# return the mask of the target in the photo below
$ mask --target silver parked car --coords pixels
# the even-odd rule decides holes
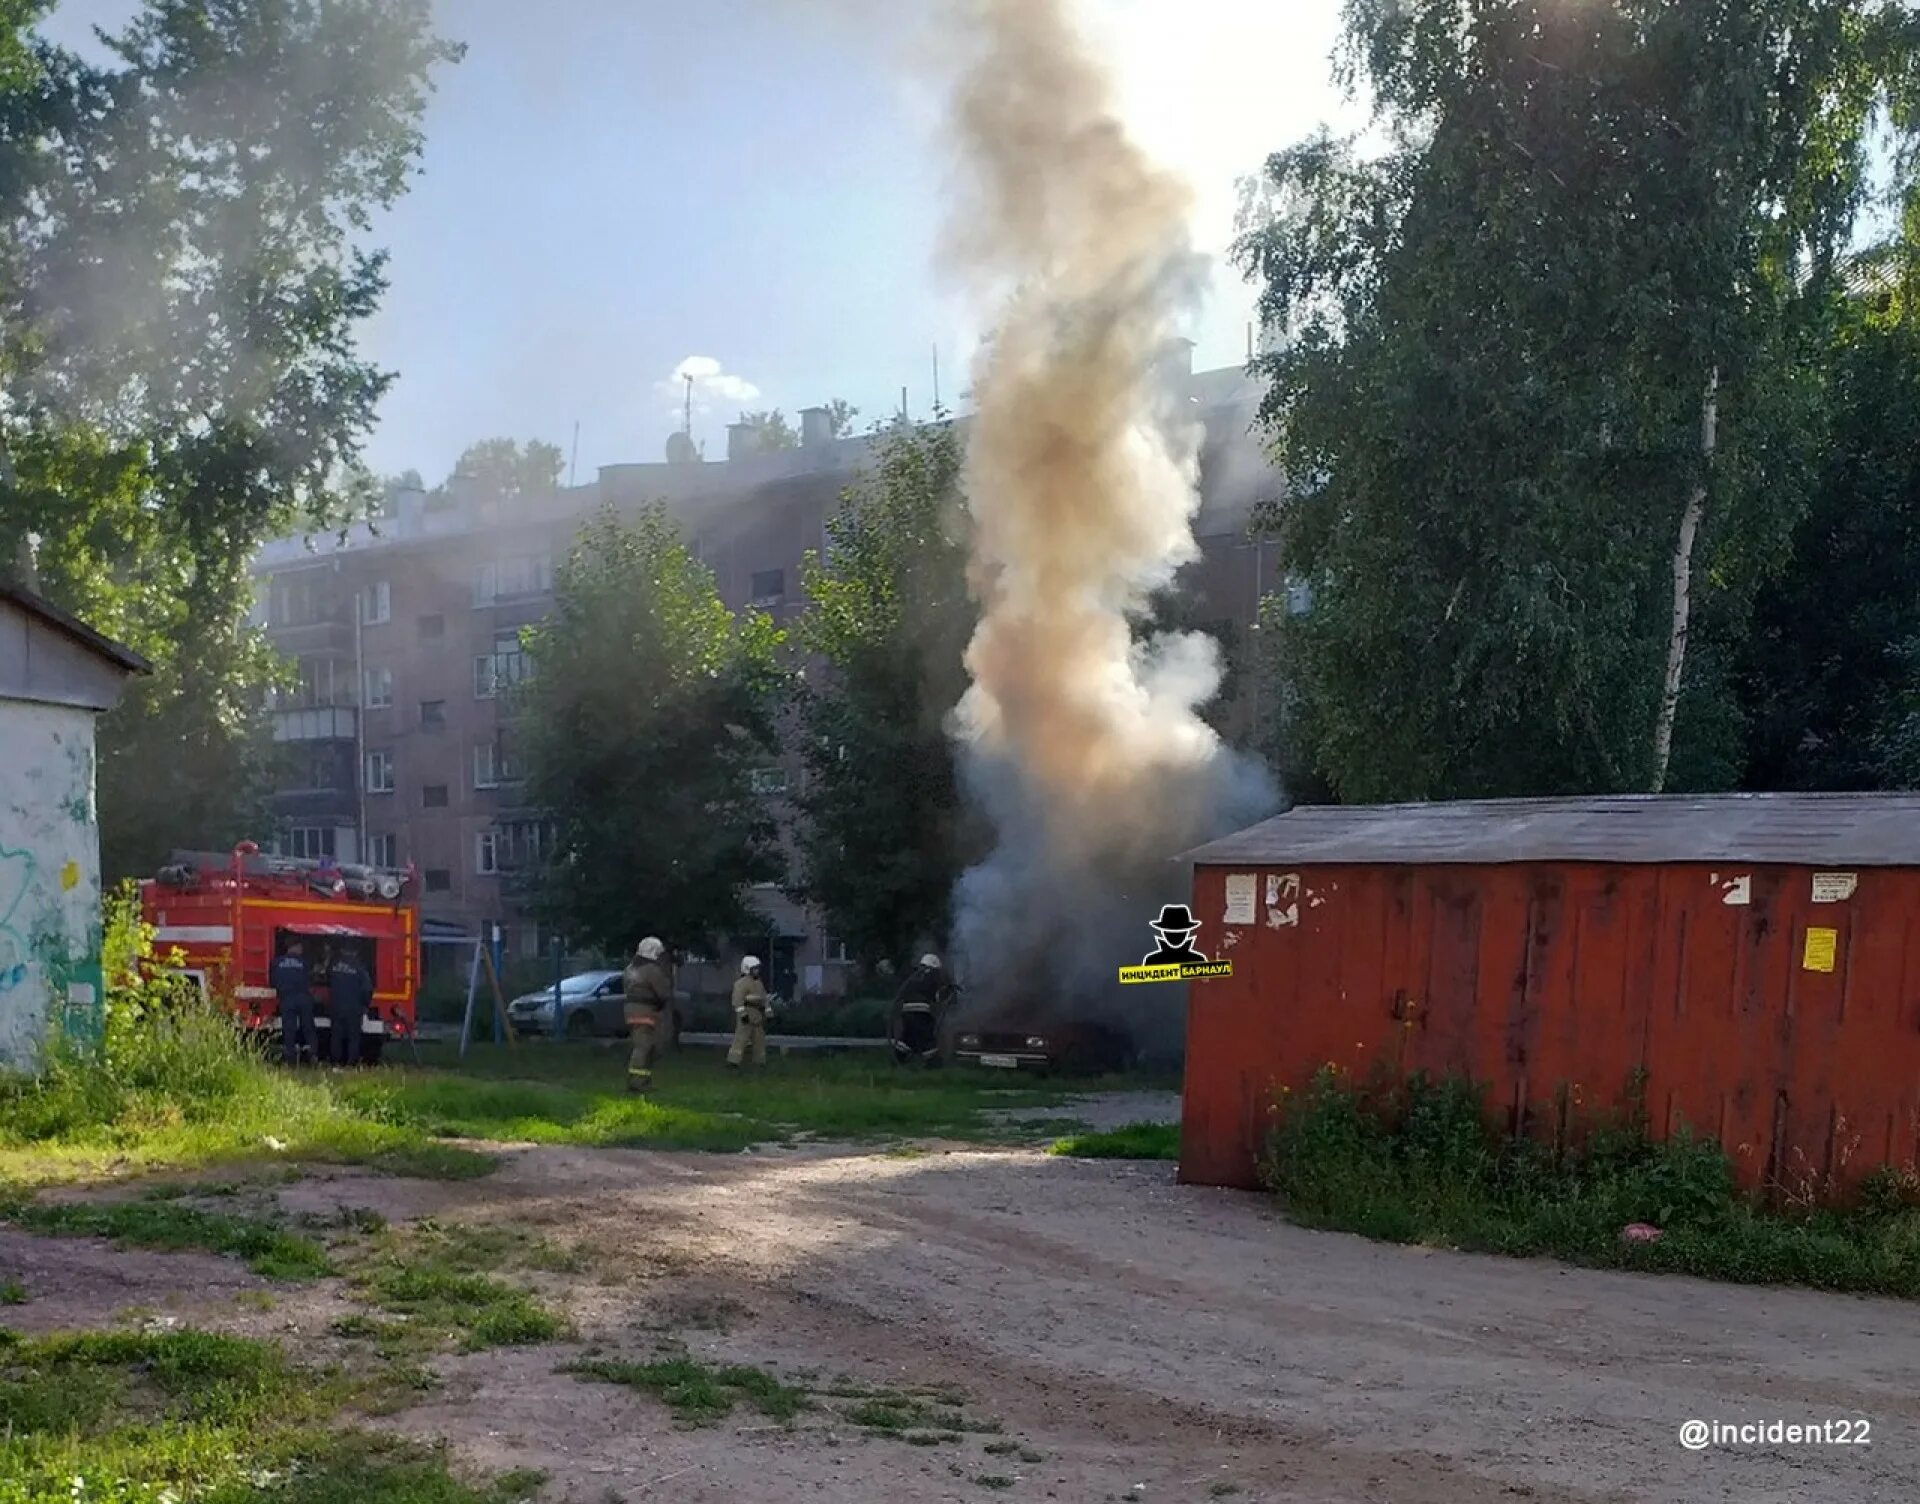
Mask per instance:
[[[517,1033],[555,1033],[577,1038],[598,1035],[616,1035],[625,1033],[622,974],[619,970],[598,970],[575,974],[562,979],[560,991],[562,1013],[560,1027],[555,1028],[554,995],[552,986],[518,996],[508,1003],[508,1017]]]

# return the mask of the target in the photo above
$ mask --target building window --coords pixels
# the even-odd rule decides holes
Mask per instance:
[[[507,822],[491,831],[496,869],[500,871],[518,871],[538,866],[543,852],[552,846],[555,834],[550,827],[537,820]]]
[[[366,770],[366,786],[369,793],[390,793],[394,791],[394,770],[391,750],[375,750],[367,753]]]
[[[391,620],[391,598],[390,581],[380,580],[363,587],[358,595],[360,618],[363,625],[383,624]]]
[[[335,856],[335,830],[331,827],[296,826],[287,828],[283,837],[283,844],[287,855],[300,859],[316,859]]]
[[[752,769],[750,773],[750,784],[754,793],[765,796],[780,795],[786,793],[788,786],[788,779],[786,769],[775,766]]]
[[[751,603],[755,605],[774,604],[784,600],[784,569],[773,569],[754,572],[751,577],[750,596]]]
[[[491,789],[507,783],[517,782],[521,776],[516,762],[511,756],[503,740],[477,744],[472,750],[472,767],[473,787],[477,789]]]
[[[363,702],[366,708],[387,708],[393,704],[393,680],[391,668],[370,668],[365,670]]]
[[[423,807],[430,808],[446,807],[449,803],[449,786],[444,784],[431,784],[422,786],[422,797]]]
[[[550,556],[543,554],[529,554],[497,559],[481,566],[476,573],[473,592],[473,603],[476,607],[543,594],[551,590],[552,574]]]
[[[399,866],[397,855],[397,833],[389,832],[369,836],[367,862],[375,868],[394,869]]]
[[[293,626],[309,624],[320,620],[325,616],[328,603],[323,581],[313,570],[277,578],[273,583],[271,593],[271,621],[278,626]]]
[[[418,635],[421,640],[439,640],[445,636],[445,618],[443,614],[434,614],[418,617]]]
[[[496,831],[489,830],[480,832],[476,835],[476,872],[481,875],[495,875],[500,869],[499,864],[498,835]]]
[[[493,653],[477,656],[474,661],[474,692],[477,699],[492,699],[502,687],[519,683],[527,677],[528,666],[517,629],[495,634]]]
[[[445,700],[422,700],[420,704],[420,723],[422,727],[431,728],[445,726]]]
[[[346,702],[351,680],[351,672],[331,658],[301,658],[295,665],[293,682],[283,688],[276,687],[273,694],[275,708],[323,708]]]
[[[425,891],[431,893],[449,892],[451,886],[449,869],[427,868],[423,874],[423,886]]]

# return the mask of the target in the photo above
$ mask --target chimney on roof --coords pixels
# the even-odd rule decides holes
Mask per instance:
[[[824,406],[811,406],[801,409],[801,430],[803,447],[810,449],[831,443],[833,439],[832,417],[828,408]]]
[[[739,460],[759,451],[759,436],[754,425],[743,421],[737,421],[727,426],[727,457],[729,461]]]

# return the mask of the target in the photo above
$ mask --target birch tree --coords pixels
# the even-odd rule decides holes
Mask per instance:
[[[1272,213],[1239,241],[1239,262],[1258,283],[1273,350],[1257,362],[1273,383],[1263,412],[1292,491],[1265,519],[1315,603],[1305,615],[1276,617],[1293,733],[1340,798],[1367,799],[1694,787],[1734,782],[1743,763],[1732,665],[1757,586],[1783,563],[1814,472],[1824,309],[1867,189],[1868,139],[1889,80],[1912,74],[1917,54],[1912,7],[1889,0],[1351,0],[1342,62],[1377,104],[1382,150],[1318,135],[1270,158],[1258,196]]]

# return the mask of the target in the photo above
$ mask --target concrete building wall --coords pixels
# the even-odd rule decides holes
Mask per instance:
[[[31,1069],[36,1063],[48,1019],[65,1010],[81,1030],[96,1028],[102,994],[99,847],[94,801],[94,709],[18,698],[0,698],[0,840],[0,1068]],[[108,666],[109,692],[117,691],[118,674]]]

